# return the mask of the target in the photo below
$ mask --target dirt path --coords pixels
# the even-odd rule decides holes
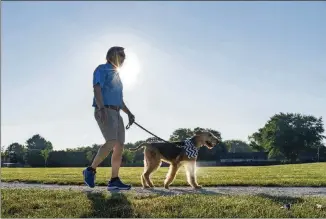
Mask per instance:
[[[232,195],[239,194],[261,194],[277,196],[302,197],[300,196],[321,196],[326,197],[326,187],[253,187],[228,186],[224,187],[207,187],[200,190],[194,190],[189,187],[171,187],[169,191],[161,187],[153,189],[143,189],[139,187],[135,187],[128,191],[122,191],[125,192],[130,192],[145,196],[152,194],[168,195],[191,194],[228,194]],[[23,189],[26,188],[49,189],[57,189],[78,190],[83,191],[102,192],[106,191],[106,187],[102,186],[96,187],[92,189],[85,186],[63,185],[36,184],[14,183],[9,183],[1,182],[1,189],[6,188],[12,189],[15,188]]]

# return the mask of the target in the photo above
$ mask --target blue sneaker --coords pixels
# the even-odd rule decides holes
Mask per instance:
[[[87,185],[92,188],[96,187],[95,186],[95,176],[96,172],[95,170],[91,170],[88,168],[87,168],[83,170],[84,181],[86,185]]]
[[[117,179],[113,181],[111,179],[109,182],[107,188],[109,190],[129,190],[131,189],[131,185],[128,185],[121,182],[120,178],[117,178]]]

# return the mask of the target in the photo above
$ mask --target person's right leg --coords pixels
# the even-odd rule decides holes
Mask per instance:
[[[100,147],[91,165],[92,166],[87,167],[83,172],[84,178],[84,182],[90,187],[95,187],[95,179],[96,169],[100,164],[108,155],[112,149],[118,142],[117,140],[110,140],[112,141],[108,141]]]
[[[91,165],[92,168],[95,169],[101,164],[106,157],[107,157],[114,147],[114,146],[118,144],[118,141],[116,140],[112,140],[108,141],[100,147]]]
[[[119,171],[122,161],[123,147],[124,146],[120,144],[122,143],[117,143],[113,149],[113,151],[111,159],[111,165],[112,169],[111,176],[113,178],[115,178],[119,176]]]
[[[118,141],[116,145],[115,145],[113,149],[113,153],[111,159],[112,171],[111,175],[111,179],[108,184],[108,190],[118,189],[125,190],[129,190],[131,187],[131,185],[123,184],[119,177],[119,171],[121,164],[122,160],[123,148],[125,140],[125,130],[123,120],[121,116],[119,114],[118,129]]]

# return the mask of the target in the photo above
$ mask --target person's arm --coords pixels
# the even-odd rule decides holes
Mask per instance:
[[[98,66],[94,72],[93,77],[93,87],[96,104],[99,109],[100,109],[104,108],[104,104],[103,100],[102,91],[101,91],[103,87],[104,83],[104,77],[100,70],[99,71],[99,67]]]
[[[135,121],[135,116],[133,115],[125,104],[123,100],[122,103],[123,101],[123,106],[122,110],[128,115],[129,122],[128,126],[130,127]]]
[[[132,114],[128,108],[125,104],[123,100],[123,106],[122,110],[129,116],[129,115],[133,115]]]
[[[102,98],[101,86],[99,84],[95,84],[93,87],[96,104],[99,109],[100,109],[104,108],[103,97]]]

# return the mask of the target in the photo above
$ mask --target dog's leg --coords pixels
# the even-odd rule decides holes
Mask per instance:
[[[166,178],[164,182],[164,187],[167,189],[169,189],[170,184],[172,183],[175,178],[176,175],[180,166],[180,164],[171,164],[169,168],[169,170],[167,174]]]
[[[145,188],[150,188],[146,182],[145,177],[144,179],[144,174],[141,175],[141,179],[142,187]]]
[[[150,188],[145,179],[144,174],[144,172],[145,174],[148,168],[146,157],[146,154],[144,157],[144,171],[142,175],[141,176],[141,181],[143,188]]]
[[[190,186],[191,184],[190,176],[191,178],[190,172],[190,168],[188,163],[185,163],[184,168],[185,168],[186,176],[187,181]]]
[[[146,170],[142,176],[145,181],[146,182],[148,186],[153,188],[154,186],[154,185],[151,179],[150,180],[150,176],[156,169],[157,171],[158,167],[160,167],[161,162],[154,162],[156,163],[151,163],[151,167],[150,165],[147,170]]]
[[[186,167],[187,180],[191,187],[196,188],[194,189],[199,189],[203,187],[197,184],[196,175],[196,161],[190,161],[188,162],[187,162],[185,167]]]
[[[143,176],[142,174],[143,187],[145,188],[151,187],[154,187],[154,185],[151,180],[150,177],[151,174],[160,167],[161,163],[160,157],[159,156],[155,151],[151,150],[145,150],[144,152],[146,160],[146,168],[144,171]],[[145,183],[147,185],[144,187],[144,186]]]

